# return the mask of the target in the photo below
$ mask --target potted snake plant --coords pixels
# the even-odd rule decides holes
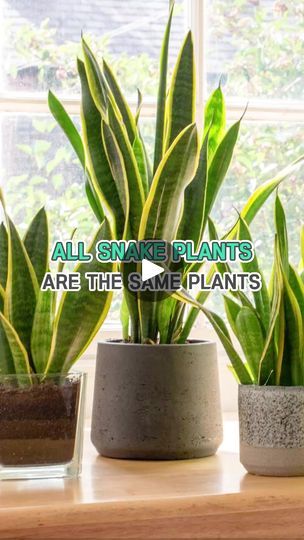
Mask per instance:
[[[241,120],[226,129],[224,96],[219,86],[213,93],[205,106],[203,131],[199,135],[195,122],[196,113],[195,70],[192,35],[188,32],[181,47],[171,79],[168,85],[168,54],[171,24],[174,6],[172,2],[161,51],[153,163],[151,163],[140,129],[141,94],[136,112],[130,109],[112,70],[106,61],[98,62],[85,39],[82,39],[82,59],[77,59],[82,92],[82,135],[78,131],[59,100],[50,91],[49,96],[50,110],[70,141],[84,170],[87,197],[99,222],[105,214],[109,220],[112,240],[127,240],[160,239],[169,243],[174,239],[191,240],[196,248],[204,236],[209,217],[228,170],[238,136]],[[203,340],[195,342],[187,339],[198,312],[196,305],[185,320],[185,297],[173,295],[148,301],[139,294],[132,294],[124,287],[121,314],[123,336],[121,341],[100,343],[98,347],[92,427],[92,442],[102,455],[114,457],[168,459],[201,457],[214,454],[223,438],[215,344]],[[286,175],[294,169],[292,165],[275,178],[262,185],[249,199],[242,212],[248,223],[252,221],[264,202]],[[181,270],[184,279],[189,271],[199,270],[200,265],[185,264]],[[205,298],[202,294],[198,300],[202,303]],[[127,272],[121,264],[121,273]]]
[[[275,202],[275,242],[273,270],[268,288],[256,255],[252,262],[243,265],[243,270],[261,273],[261,290],[253,294],[253,298],[237,292],[230,296],[224,296],[225,309],[229,325],[237,340],[243,355],[242,359],[234,345],[225,321],[215,314],[204,310],[217,332],[230,359],[233,372],[239,383],[240,460],[249,473],[265,475],[284,476],[304,475],[304,229],[302,225],[301,240],[301,261],[298,269],[290,263],[288,252],[288,237],[284,210],[278,195]],[[240,219],[238,234],[240,239],[251,240],[250,231],[244,220]],[[227,266],[218,264],[220,272],[227,271]],[[214,237],[214,228],[211,224],[211,237]]]
[[[78,292],[66,291],[58,298],[54,290],[41,290],[41,284],[45,274],[49,269],[49,232],[47,214],[42,208],[33,219],[22,240],[12,220],[6,214],[6,223],[0,225],[0,467],[0,479],[5,479],[77,476],[81,469],[83,423],[84,413],[85,374],[71,371],[74,363],[87,347],[106,316],[111,300],[111,292],[90,292],[85,277],[85,271],[96,271],[97,261],[79,265],[75,270],[79,273],[81,288]],[[93,240],[90,250],[94,251],[97,242],[109,235],[105,219],[101,224]],[[60,272],[64,268],[60,262]]]

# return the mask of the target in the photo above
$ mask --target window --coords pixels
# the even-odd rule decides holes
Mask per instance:
[[[65,234],[77,224],[81,234],[90,234],[95,223],[85,200],[82,174],[75,157],[64,137],[48,112],[45,93],[49,87],[59,94],[78,123],[79,89],[75,63],[81,30],[87,35],[95,51],[106,56],[112,62],[131,104],[136,104],[136,87],[141,89],[145,97],[142,115],[142,132],[149,142],[154,120],[159,50],[168,10],[168,0],[145,2],[141,0],[79,0],[76,9],[73,1],[21,0],[2,0],[1,6],[4,29],[1,47],[0,104],[1,126],[0,154],[2,177],[10,212],[23,229],[36,209],[45,203],[50,211],[54,236]],[[304,151],[303,65],[304,61],[304,6],[297,0],[230,0],[178,0],[171,39],[171,58],[173,62],[187,26],[191,26],[194,37],[198,77],[198,122],[201,123],[202,109],[208,95],[217,85],[220,78],[227,97],[227,122],[231,123],[241,116],[248,101],[249,105],[241,130],[241,136],[230,173],[213,215],[222,231],[235,219],[235,208],[240,208],[250,191]],[[304,208],[303,170],[284,182],[281,192],[287,206],[293,258],[297,255],[297,235]],[[254,224],[253,231],[260,238],[256,246],[266,262],[271,244],[272,219],[269,202]],[[117,303],[113,302],[113,320],[118,320]]]

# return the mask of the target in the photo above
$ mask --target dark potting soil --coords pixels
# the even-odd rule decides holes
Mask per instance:
[[[26,387],[14,387],[0,384],[0,465],[9,466],[50,465],[69,463],[72,459],[74,453],[80,385],[79,381],[66,381],[60,385],[53,382],[47,382]]]

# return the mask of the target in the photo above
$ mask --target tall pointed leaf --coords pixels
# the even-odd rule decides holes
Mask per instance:
[[[242,268],[244,272],[256,273],[260,274],[261,278],[261,289],[253,293],[254,302],[259,316],[261,321],[262,321],[265,333],[267,332],[269,324],[270,316],[270,301],[266,284],[263,274],[259,266],[255,252],[252,260],[248,262],[241,263]],[[245,221],[240,217],[239,228],[239,241],[248,241],[252,243],[251,235],[248,227]]]
[[[9,369],[12,370],[11,361],[13,359],[14,367],[14,371],[19,375],[26,375],[31,373],[30,365],[28,356],[27,352],[18,335],[15,329],[5,317],[1,312],[0,314],[0,326],[1,346],[7,347],[8,344],[10,352],[10,359],[8,351],[4,351],[7,355],[7,359],[9,363]],[[3,334],[6,334],[4,339]],[[6,346],[5,343],[5,337],[6,339]]]
[[[174,1],[170,7],[170,12],[162,44],[160,59],[160,69],[158,93],[157,104],[156,126],[155,137],[154,160],[154,165],[153,170],[155,175],[155,173],[163,155],[165,132],[165,110],[166,106],[167,84],[168,58],[169,48],[169,43],[174,5]]]
[[[26,250],[12,221],[8,217],[8,275],[5,300],[4,314],[16,331],[22,343],[28,352],[30,351],[30,342],[37,297],[39,288],[35,272]]]
[[[102,73],[95,57],[90,48],[84,39],[82,37],[82,46],[86,76],[90,90],[91,95],[97,109],[102,116],[106,115],[107,104],[107,100],[105,86]]]
[[[136,239],[137,238],[140,221],[145,198],[144,190],[141,177],[133,150],[127,135],[126,130],[123,125],[119,120],[114,109],[109,102],[108,116],[109,114],[109,124],[114,134],[120,150],[123,157],[128,183],[130,202],[129,216],[130,228],[132,234],[132,238]]]
[[[283,265],[284,271],[288,276],[289,270],[289,266],[288,243],[288,238],[286,220],[285,213],[279,196],[277,193],[275,201],[275,224],[278,241],[279,250],[282,263]]]
[[[81,114],[82,122],[83,136],[86,152],[86,163],[95,192],[100,199],[103,207],[112,227],[114,222],[114,226],[119,236],[123,235],[125,221],[124,214],[119,198],[118,192],[109,166],[102,139],[101,130],[101,115],[96,107],[91,95],[83,63],[78,59],[78,69],[81,82],[82,94],[82,109]]]
[[[23,242],[32,264],[35,271],[39,287],[41,285],[44,275],[47,271],[48,267],[49,247],[49,231],[47,217],[44,206],[38,212],[33,219],[25,235]]]
[[[54,291],[50,290],[41,291],[40,289],[35,312],[31,340],[31,351],[36,373],[41,374],[45,371],[50,353],[53,330],[53,319],[55,298]]]
[[[129,191],[128,186],[128,181],[125,168],[124,160],[115,137],[110,127],[104,122],[102,122],[102,134],[103,142],[113,179],[114,179],[122,208],[125,216],[125,224],[123,236],[125,239],[128,222],[130,207]]]
[[[163,158],[154,177],[151,187],[142,215],[139,234],[139,239],[159,239],[170,241],[174,239],[176,232],[180,214],[184,191],[192,179],[196,170],[198,158],[198,143],[196,126],[192,124],[183,130]]]
[[[195,250],[196,249],[203,236],[203,226],[204,206],[208,174],[207,169],[207,164],[208,156],[207,152],[208,148],[208,133],[207,133],[200,151],[199,162],[195,176],[191,183],[187,187],[184,196],[184,202],[183,215],[178,229],[177,238],[185,240],[193,240]]]
[[[208,179],[206,188],[206,192],[204,208],[203,231],[214,204],[219,191],[225,178],[227,172],[232,159],[234,148],[237,141],[241,120],[238,120],[228,131],[217,148],[208,170]]]
[[[259,371],[259,365],[264,346],[264,336],[260,322],[254,311],[246,307],[242,307],[236,318],[237,337],[241,345],[251,371],[254,377],[254,382],[257,383]]]
[[[209,162],[211,162],[215,152],[225,133],[226,121],[226,108],[223,94],[220,85],[211,95],[206,104],[204,116],[204,140],[208,132],[208,156]]]
[[[83,145],[80,134],[66,110],[62,104],[54,94],[49,90],[48,97],[48,104],[49,108],[55,119],[67,137],[71,144],[83,168],[85,168],[85,155]]]
[[[78,291],[68,291],[62,294],[54,325],[54,331],[50,355],[46,369],[46,373],[68,372],[74,363],[88,346],[103,322],[108,312],[111,302],[112,296],[112,292],[106,291],[89,291],[89,281],[85,278],[86,273],[103,272],[112,272],[116,269],[114,263],[101,263],[94,257],[97,243],[102,240],[111,239],[111,232],[108,223],[105,221],[99,229],[89,250],[93,255],[92,261],[88,263],[83,263],[76,267],[74,271],[79,272],[80,276],[81,289]]]
[[[195,118],[195,72],[193,50],[193,43],[191,31],[189,32],[185,39],[178,57],[172,77],[168,98],[167,109],[166,113],[167,117],[166,149],[168,149],[173,142],[183,129],[194,122]]]
[[[304,155],[303,155],[279,172],[275,177],[268,181],[260,185],[248,199],[241,212],[241,215],[248,225],[250,224],[260,209],[268,198],[279,185],[282,181],[295,171],[304,160]]]
[[[120,112],[129,137],[130,142],[132,145],[136,136],[136,125],[131,111],[122,93],[118,83],[109,65],[103,59],[103,72],[114,98],[116,104]]]
[[[140,174],[144,192],[146,198],[149,190],[149,176],[148,165],[147,161],[143,142],[140,136],[136,134],[133,144],[133,148],[134,154],[137,164],[138,170]]]
[[[1,223],[0,228],[0,284],[4,290],[6,287],[7,276],[8,256],[8,240],[7,231],[5,227],[4,223]]]

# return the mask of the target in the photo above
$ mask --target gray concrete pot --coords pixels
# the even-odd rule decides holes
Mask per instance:
[[[240,451],[240,461],[249,473],[271,476],[304,476],[304,387],[266,386],[239,385],[239,392]]]
[[[183,345],[151,345],[129,344],[118,342],[105,342],[98,345],[91,437],[93,443],[100,455],[117,458],[152,459],[176,459],[197,458],[213,455],[222,441],[222,427],[216,347],[215,343],[207,342],[193,342]]]

